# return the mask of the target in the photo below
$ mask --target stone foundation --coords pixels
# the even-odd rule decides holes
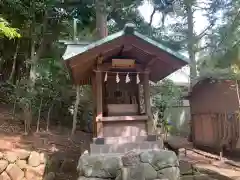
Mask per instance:
[[[130,151],[122,155],[120,154],[113,154],[95,155],[83,154],[79,159],[78,165],[77,169],[79,173],[79,177],[78,180],[132,180],[153,180],[162,179],[175,180],[179,180],[180,176],[179,164],[178,159],[175,153],[171,151],[163,150],[147,150],[142,152]]]
[[[46,167],[47,159],[44,153],[39,153],[35,151],[28,151],[20,149],[16,150],[4,152],[0,152],[0,180],[42,180],[44,176],[46,177],[44,178],[50,180],[51,180],[50,176],[53,176],[51,175],[47,175],[45,176],[45,172]]]
[[[156,150],[163,149],[163,140],[161,139],[157,139],[157,135],[150,135],[146,136],[137,136],[117,137],[112,137],[94,138],[93,140],[93,144],[90,144],[90,154],[104,154],[115,153],[119,153],[123,154],[133,150],[141,151],[145,151],[150,149],[152,150]]]

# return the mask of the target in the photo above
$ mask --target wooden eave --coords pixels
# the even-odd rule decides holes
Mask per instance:
[[[189,63],[188,59],[179,53],[175,52],[159,43],[158,43],[139,33],[134,30],[134,27],[126,25],[125,29],[119,32],[109,36],[100,40],[78,49],[73,53],[68,54],[63,57],[72,76],[74,83],[79,83],[79,81],[89,78],[96,63],[98,57],[102,56],[104,62],[109,62],[111,58],[122,57],[130,58],[135,59],[137,63],[142,65],[150,70],[150,81],[156,82],[164,78],[173,72],[179,69],[183,66]]]

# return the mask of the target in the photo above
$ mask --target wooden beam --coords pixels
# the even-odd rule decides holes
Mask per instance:
[[[97,133],[97,137],[103,137],[103,126],[101,120],[101,119],[103,116],[103,95],[102,91],[103,93],[102,84],[103,84],[102,81],[102,72],[100,71],[96,71],[96,92],[97,90],[96,95],[97,95],[96,98],[96,106],[97,106],[96,110],[97,112],[96,116],[97,130],[96,128]]]
[[[137,46],[132,44],[132,48],[133,47],[141,51],[145,54],[147,55],[154,56],[154,54],[153,54],[146,49],[143,49]]]
[[[147,63],[146,68],[151,68],[152,65],[156,62],[158,58],[156,57],[154,58],[153,58]]]
[[[148,116],[144,115],[140,116],[114,116],[106,117],[102,117],[102,121],[146,121],[148,120]]]
[[[97,100],[96,91],[96,74],[94,73],[93,72],[91,77],[92,89],[92,93],[93,109],[93,118],[97,119],[96,118],[97,115],[96,110],[96,98]],[[96,137],[97,137],[97,128],[96,124],[97,125],[95,120],[93,120],[93,136]]]
[[[135,45],[133,45],[133,47],[139,50],[148,55],[155,56],[157,55],[155,55],[150,52],[146,50],[144,50],[139,47]],[[156,57],[152,59],[156,59],[154,61],[156,62],[157,59],[163,62],[164,63],[169,65],[174,68],[175,65],[170,63],[165,59],[163,58],[160,59]],[[177,65],[176,66],[177,68]]]
[[[150,45],[149,43],[146,43],[140,39],[133,37],[129,37],[129,41],[133,44],[135,45],[133,46],[143,51],[148,54],[155,56],[161,57],[161,60],[167,62],[165,63],[169,63],[169,59],[171,63],[172,61],[171,66],[177,65],[176,66],[176,67],[181,66],[186,64],[188,63],[186,63],[175,56],[167,52],[163,49],[162,48],[162,52],[158,47]]]
[[[130,45],[125,45],[123,51],[123,52],[127,52],[132,50],[134,48]]]
[[[118,56],[122,56],[121,55],[125,47],[124,46],[123,44],[118,54]]]
[[[144,76],[143,84],[144,92],[144,99],[145,107],[145,111],[148,117],[147,126],[147,131],[149,135],[154,134],[153,129],[154,131],[153,125],[154,127],[152,114],[151,109],[150,98],[150,94],[149,77],[149,71],[145,71]]]
[[[104,50],[100,52],[99,52],[96,54],[92,54],[88,55],[87,53],[83,54],[85,53],[77,55],[75,55],[77,56],[73,58],[75,59],[70,60],[70,67],[72,68],[76,67],[80,65],[84,62],[86,62],[90,60],[98,61],[97,60],[97,59],[100,55],[104,57],[105,54],[109,52],[114,50],[118,50],[120,51],[122,47],[122,45],[118,45],[118,44],[114,46],[113,47],[108,49],[104,51]],[[79,63],[78,64],[78,59],[82,59],[81,61],[83,62]]]
[[[104,63],[98,66],[98,70],[103,71],[107,71],[116,69],[120,69],[118,68],[113,67],[111,63]],[[137,64],[136,63],[135,68],[122,68],[125,69],[134,69],[138,72],[144,72],[144,69],[142,65]]]

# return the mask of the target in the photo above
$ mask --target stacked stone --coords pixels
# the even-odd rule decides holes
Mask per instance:
[[[45,153],[39,153],[35,151],[30,152],[25,150],[20,149],[18,150],[4,152],[0,152],[0,180],[39,180],[43,179],[45,169],[46,165],[46,158],[44,154]]]
[[[180,174],[178,158],[174,152],[165,150],[149,150],[144,152],[131,151],[123,155],[115,154],[94,155],[84,154],[80,157],[77,169],[79,173],[80,178],[79,176],[78,180],[107,180],[105,179],[114,180],[159,180],[157,179],[180,180]]]
[[[209,175],[205,173],[200,173],[198,169],[198,168],[195,167],[195,165],[188,161],[184,160],[180,160],[179,165],[180,163],[181,180],[214,180],[223,179],[227,179],[229,178],[218,176],[220,177],[212,177]],[[211,174],[212,174],[212,172],[208,173]]]

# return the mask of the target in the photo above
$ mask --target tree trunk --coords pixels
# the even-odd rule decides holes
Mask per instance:
[[[11,73],[9,79],[9,81],[13,81],[15,73],[16,67],[16,63],[19,47],[19,39],[17,42],[15,54],[14,53],[12,68]]]
[[[73,21],[73,41],[77,41],[77,19],[74,18]]]
[[[197,75],[196,60],[194,46],[195,39],[194,34],[194,27],[193,18],[192,1],[190,0],[189,1],[186,5],[187,15],[188,30],[187,33],[188,44],[187,45],[188,51],[190,62],[190,78],[191,88]]]
[[[50,115],[54,104],[52,104],[49,109],[48,112],[47,118],[47,122],[46,131],[49,131],[50,119]]]
[[[76,130],[77,120],[78,108],[80,100],[80,87],[81,86],[77,85],[76,90],[76,99],[73,118],[72,131],[71,133],[73,136]]]
[[[47,12],[45,12],[43,23],[43,32],[41,41],[39,46],[37,50],[36,51],[35,45],[36,47],[35,28],[35,18],[33,18],[30,30],[31,37],[32,37],[31,41],[31,45],[30,62],[31,62],[29,76],[29,85],[30,89],[28,93],[32,93],[34,90],[36,79],[37,77],[36,72],[37,64],[45,47],[45,38],[44,34],[46,30],[47,24]],[[28,117],[25,121],[28,127],[26,127],[29,132],[31,124],[32,119],[32,115],[31,102],[29,102],[28,108],[26,108],[24,112],[26,117]],[[32,5],[35,6],[35,4],[33,1]],[[28,101],[30,101],[29,99]]]
[[[192,7],[193,3],[192,0],[188,0],[186,3],[187,18],[188,28],[187,35],[188,43],[187,45],[190,62],[190,91],[191,91],[193,86],[196,79],[195,79],[197,75],[196,61],[194,45],[195,40],[194,33],[194,28],[193,15],[193,11]],[[190,127],[190,132],[189,139],[191,142],[194,138],[193,135],[194,127],[191,118]]]
[[[37,125],[36,132],[39,132],[40,118],[41,113],[42,105],[43,98],[41,96],[40,106],[39,107],[38,114]]]
[[[107,19],[106,4],[106,0],[96,0],[96,27],[97,39],[101,39],[107,36],[108,34],[107,23]]]
[[[30,103],[26,103],[23,108],[24,113],[24,117],[25,131],[25,135],[26,135],[30,132],[32,119],[32,114],[31,107]]]

